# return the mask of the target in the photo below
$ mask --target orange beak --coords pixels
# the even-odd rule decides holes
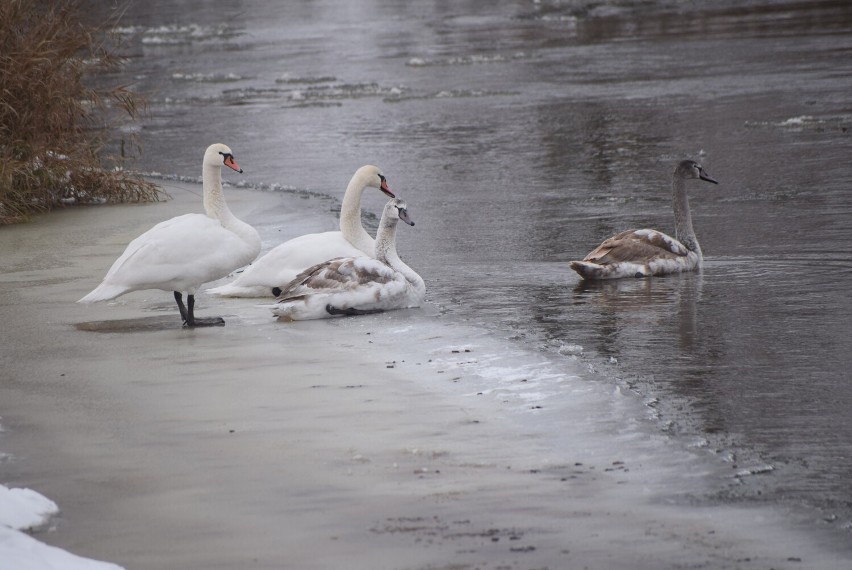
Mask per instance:
[[[224,164],[238,173],[242,173],[243,171],[235,161],[232,155],[227,155],[224,160]]]
[[[396,198],[395,194],[391,191],[387,184],[386,180],[383,178],[381,181],[381,185],[380,187],[381,191],[391,198]]]

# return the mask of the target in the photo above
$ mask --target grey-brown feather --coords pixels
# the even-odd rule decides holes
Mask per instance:
[[[299,300],[308,294],[320,291],[346,291],[355,289],[359,286],[371,283],[383,284],[392,280],[393,275],[377,271],[375,267],[355,266],[356,259],[350,258],[337,258],[315,265],[303,271],[292,281],[283,288],[276,300],[280,301]]]
[[[671,243],[666,240],[658,233],[654,232],[649,235],[637,235],[635,230],[626,230],[606,240],[586,256],[583,261],[605,264],[624,262],[634,262],[643,263],[652,258],[676,259],[687,254],[686,249],[678,248],[677,252],[671,251]]]

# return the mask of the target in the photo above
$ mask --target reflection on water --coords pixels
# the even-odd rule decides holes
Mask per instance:
[[[626,280],[617,284],[579,285],[575,288],[575,306],[585,318],[549,328],[546,334],[576,342],[593,339],[589,349],[602,357],[616,358],[628,384],[646,394],[661,391],[666,397],[655,404],[667,429],[677,434],[707,436],[710,446],[734,446],[734,465],[767,461],[781,471],[774,476],[790,478],[777,489],[760,488],[760,493],[779,498],[794,494],[829,510],[850,508],[850,497],[833,483],[852,477],[848,456],[852,434],[849,422],[839,421],[850,404],[843,382],[846,357],[843,347],[849,332],[849,295],[837,287],[828,287],[820,265],[752,258],[708,265],[704,274],[652,280]]]
[[[172,316],[160,316],[130,319],[117,319],[101,321],[93,321],[77,323],[75,326],[78,330],[91,332],[110,333],[128,333],[156,331],[178,329],[183,328],[178,314]]]
[[[559,347],[581,346],[583,358],[644,397],[667,433],[705,441],[739,468],[771,463],[775,468],[734,489],[732,495],[820,506],[841,525],[852,519],[852,391],[848,390],[852,295],[852,194],[849,189],[852,148],[852,4],[841,0],[816,2],[736,0],[718,3],[646,2],[374,2],[216,3],[194,0],[177,3],[156,0],[129,5],[124,23],[131,62],[125,73],[138,89],[152,93],[152,106],[141,133],[150,170],[197,177],[198,149],[225,137],[238,152],[249,184],[304,189],[340,198],[351,173],[364,163],[377,163],[417,214],[417,229],[400,237],[400,253],[427,281],[428,295],[446,317],[489,328],[560,359]],[[721,185],[689,188],[696,232],[707,258],[703,274],[580,285],[566,262],[582,257],[606,237],[633,226],[672,232],[670,178],[673,165],[683,157],[699,158]],[[381,204],[367,195],[364,208],[376,214]]]

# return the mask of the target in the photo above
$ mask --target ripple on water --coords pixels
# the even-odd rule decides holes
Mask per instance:
[[[464,66],[484,64],[499,64],[529,58],[528,53],[520,51],[509,54],[477,54],[456,56],[444,58],[434,58],[412,57],[406,62],[406,66],[415,68],[441,66]]]
[[[801,115],[779,120],[763,121],[745,121],[745,126],[749,128],[797,131],[806,131],[839,130],[846,133],[852,125],[852,115],[844,114],[840,115],[823,116]]]
[[[138,37],[143,45],[177,45],[201,42],[220,41],[224,39],[233,39],[245,33],[228,24],[221,24],[210,26],[195,24],[172,24],[159,26],[125,26],[117,27],[113,31],[121,36]]]
[[[176,81],[181,81],[201,83],[228,83],[252,79],[254,78],[231,73],[222,74],[218,73],[172,73],[171,78]]]

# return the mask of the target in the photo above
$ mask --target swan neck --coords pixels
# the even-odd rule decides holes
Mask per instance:
[[[340,230],[344,238],[358,248],[368,254],[372,253],[373,245],[373,239],[363,227],[361,219],[361,201],[367,182],[363,177],[356,174],[349,182],[342,201],[339,224]]]
[[[233,217],[229,209],[225,200],[222,188],[221,167],[213,166],[204,165],[202,174],[203,196],[203,204],[207,215],[212,218],[220,220],[224,224],[229,217]]]
[[[384,263],[396,271],[402,274],[409,283],[419,291],[425,291],[425,283],[419,275],[399,258],[396,247],[396,232],[398,224],[398,219],[388,220],[382,219],[377,234],[375,250],[376,259]]]
[[[696,252],[701,256],[701,250],[694,232],[688,196],[686,189],[685,179],[679,176],[675,175],[673,182],[673,207],[675,222],[675,238],[683,244],[688,249]]]
[[[232,213],[226,202],[222,188],[221,167],[204,165],[202,174],[203,188],[203,202],[206,214],[209,217],[218,220],[222,226],[235,234],[251,247],[259,251],[261,244],[260,236],[253,227],[239,219]]]
[[[401,261],[398,256],[396,248],[396,237],[397,219],[388,220],[383,217],[378,228],[375,244],[375,258],[380,261],[393,267],[393,261]]]

